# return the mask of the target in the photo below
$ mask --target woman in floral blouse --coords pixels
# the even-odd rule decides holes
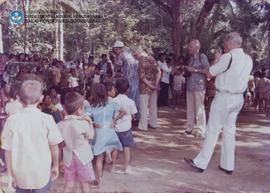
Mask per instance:
[[[157,128],[157,92],[159,89],[159,82],[161,75],[161,71],[155,59],[145,53],[139,53],[135,55],[135,59],[139,60],[139,76],[140,80],[139,84],[140,90],[140,119],[138,129],[140,130],[147,131],[148,127],[153,128]],[[149,121],[149,125],[148,123],[148,117],[150,118]]]

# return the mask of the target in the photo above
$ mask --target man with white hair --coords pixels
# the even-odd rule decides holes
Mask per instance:
[[[209,64],[208,59],[206,55],[200,52],[200,42],[196,39],[192,39],[188,46],[188,51],[191,56],[188,62],[188,66],[194,68],[195,70],[191,72],[189,77],[187,77],[187,121],[186,134],[190,135],[191,133],[197,137],[204,137],[206,125],[206,119],[204,102],[206,89],[205,76],[196,72],[196,70],[200,70],[209,68]]]
[[[233,32],[226,35],[223,43],[225,52],[223,55],[219,54],[217,62],[215,65],[211,66],[209,70],[196,70],[196,72],[206,75],[209,78],[216,77],[215,81],[216,93],[210,109],[209,119],[206,130],[206,135],[202,149],[195,159],[184,159],[190,166],[199,172],[203,172],[207,167],[214,151],[215,146],[217,142],[220,131],[223,129],[221,152],[221,158],[219,168],[227,174],[232,174],[234,169],[235,153],[235,140],[236,122],[238,114],[244,104],[243,93],[246,89],[253,64],[251,57],[245,53],[241,47],[242,41],[242,37],[237,32]],[[188,68],[189,71],[194,72],[194,68]]]
[[[139,108],[139,74],[138,76],[139,63],[133,56],[131,52],[131,51],[124,50],[124,43],[120,41],[116,41],[113,46],[113,50],[116,55],[115,68],[115,72],[121,71],[123,76],[128,79],[129,83],[129,92],[128,97],[132,99],[135,103],[138,110]]]

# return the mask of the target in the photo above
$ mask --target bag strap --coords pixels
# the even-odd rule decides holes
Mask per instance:
[[[201,59],[201,55],[203,54],[199,53],[199,61],[202,66],[203,64]]]
[[[231,67],[232,59],[232,54],[230,52],[231,57],[229,63],[229,64],[226,70],[221,73],[223,73],[227,72],[230,68]]]

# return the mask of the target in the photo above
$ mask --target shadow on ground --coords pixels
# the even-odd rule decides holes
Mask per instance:
[[[270,122],[261,114],[250,111],[241,112],[237,124],[239,128],[237,131],[236,164],[236,168],[233,175],[228,175],[220,171],[218,168],[220,156],[220,139],[210,164],[206,171],[200,174],[193,171],[183,162],[183,157],[188,157],[193,158],[199,151],[203,141],[198,139],[188,137],[184,134],[186,117],[186,112],[184,107],[177,110],[170,108],[160,108],[159,113],[159,123],[160,127],[157,129],[152,129],[147,132],[133,131],[136,145],[132,150],[132,170],[131,174],[114,174],[110,173],[105,170],[101,188],[91,191],[97,193],[111,192],[140,193],[199,193],[203,192],[228,193],[254,192],[259,193],[270,192],[270,160],[269,156],[270,148]],[[58,193],[62,192],[64,182],[61,176],[54,184],[50,193]],[[120,154],[117,168],[121,170],[124,156]],[[6,184],[6,176],[2,174],[1,181],[4,188]]]

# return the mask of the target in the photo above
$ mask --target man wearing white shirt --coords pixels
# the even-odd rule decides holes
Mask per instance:
[[[160,91],[159,95],[158,104],[160,106],[168,106],[168,96],[170,80],[170,76],[172,69],[172,68],[166,61],[166,59],[165,54],[161,54],[160,59],[157,63],[162,71],[162,75],[160,81]]]
[[[207,167],[214,151],[215,145],[217,141],[219,133],[223,129],[221,152],[221,157],[219,169],[231,175],[234,169],[235,151],[235,134],[236,128],[235,124],[237,119],[238,114],[244,104],[243,93],[246,90],[249,77],[253,64],[251,57],[245,53],[241,47],[242,42],[242,38],[237,32],[233,32],[226,35],[224,39],[224,46],[225,54],[223,54],[215,65],[211,66],[209,70],[196,70],[188,67],[189,71],[205,74],[208,78],[216,77],[215,84],[217,92],[211,105],[208,123],[206,131],[206,135],[202,149],[194,160],[185,158],[185,161],[199,172],[203,172]]]

